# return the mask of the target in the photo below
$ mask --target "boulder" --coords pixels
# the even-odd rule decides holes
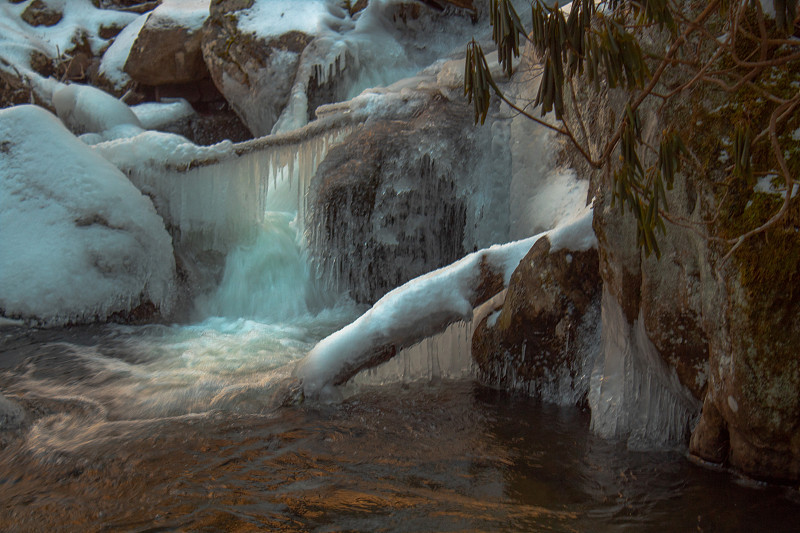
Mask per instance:
[[[705,166],[701,174],[687,173],[676,178],[674,189],[667,193],[670,220],[665,235],[657,234],[662,258],[646,257],[636,244],[636,219],[614,206],[603,173],[592,174],[595,203],[595,231],[599,240],[600,270],[603,281],[603,354],[595,368],[592,426],[600,433],[618,437],[634,436],[639,430],[661,432],[668,423],[673,435],[687,434],[690,454],[704,461],[728,466],[743,474],[760,479],[796,482],[800,477],[800,363],[797,353],[800,325],[797,264],[800,259],[800,200],[793,199],[784,218],[762,233],[747,238],[729,258],[730,243],[771,218],[782,205],[784,193],[762,186],[760,191],[730,176],[723,144],[719,143],[736,119],[724,115],[729,103],[749,117],[755,113],[747,107],[759,105],[742,95],[707,89],[697,92],[694,100],[671,99],[667,105],[646,102],[639,110],[647,144],[658,145],[664,124],[683,124],[693,141],[692,149]],[[624,109],[612,91],[589,98],[583,105],[592,110],[588,124],[591,138],[606,139],[609,127]],[[787,134],[781,137],[786,154],[798,153],[800,142]],[[660,396],[655,407],[643,413],[636,409],[646,400],[652,402],[654,395]],[[638,387],[655,380],[661,383],[644,395]],[[623,382],[616,383],[621,368],[627,373]],[[676,379],[697,407],[675,385]]]
[[[173,84],[194,83],[210,76],[204,61],[201,47],[202,27],[208,15],[208,1],[201,0],[177,5],[167,4],[157,7],[149,16],[136,37],[124,66],[124,71],[136,82],[142,85],[155,86]]]
[[[171,239],[148,197],[144,196],[119,170],[70,133],[57,118],[42,108],[24,105],[0,111],[0,251],[0,315],[51,325],[103,321],[113,316],[123,320],[142,317],[141,312],[168,314],[173,306],[175,269]],[[47,145],[47,157],[41,157],[43,139]]]
[[[451,102],[437,91],[415,93],[422,100],[412,108],[413,115],[378,118],[369,122],[332,149],[320,165],[310,188],[307,221],[309,248],[321,274],[341,290],[348,290],[357,301],[373,303],[390,290],[420,275],[453,262],[467,253],[507,239],[508,224],[497,224],[493,213],[508,211],[507,181],[509,161],[506,126],[503,122],[475,129],[471,108],[463,101]]]
[[[300,20],[295,30],[288,24],[257,32],[247,24],[247,13],[259,7],[256,0],[216,0],[210,7],[210,16],[205,25],[202,38],[202,53],[211,76],[215,84],[253,134],[259,136],[269,133],[288,102],[291,90],[300,61],[300,55],[313,38],[314,25]],[[321,13],[313,12],[313,16],[319,17]],[[320,11],[325,6],[319,4]]]
[[[589,374],[597,346],[597,326],[601,284],[598,269],[598,256],[595,248],[584,251],[557,250],[551,253],[550,239],[543,237],[537,241],[513,273],[502,308],[482,321],[475,330],[472,343],[472,353],[478,368],[478,377],[485,383],[508,390],[519,390],[562,404],[585,404],[589,383]]]
[[[796,229],[800,221],[800,202],[794,199],[784,221],[765,232],[747,240],[720,270],[724,304],[706,315],[709,338],[709,377],[701,419],[690,441],[690,452],[706,461],[728,464],[750,476],[760,479],[797,482],[800,478],[800,361],[797,348],[800,337],[800,293],[796,289],[800,284],[797,265],[800,260],[800,238]],[[784,200],[780,196],[758,193],[730,194],[742,209],[741,214],[726,209],[725,223],[727,231],[735,230],[741,221],[766,221]]]
[[[22,19],[32,26],[45,26],[49,27],[57,24],[63,19],[63,14],[58,5],[53,5],[43,0],[35,0],[22,12]]]

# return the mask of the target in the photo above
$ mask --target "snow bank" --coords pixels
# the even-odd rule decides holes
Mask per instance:
[[[170,239],[150,200],[141,194],[120,171],[68,132],[55,116],[36,106],[19,106],[0,111],[0,309],[5,316],[37,320],[50,325],[101,320],[116,312],[124,313],[144,302],[152,302],[163,312],[169,312],[173,298],[175,267]],[[45,158],[42,149],[43,141],[47,145]]]
[[[535,242],[544,235],[548,235],[563,248],[575,244],[579,250],[596,244],[591,224],[593,210],[586,208],[580,215],[561,228],[526,239],[503,245],[496,245],[469,255],[456,263],[417,278],[386,294],[368,311],[350,325],[322,340],[295,369],[295,376],[302,381],[304,392],[308,395],[316,395],[333,385],[343,384],[360,370],[374,366],[394,356],[399,349],[414,344],[459,320],[468,321],[472,319],[473,309],[480,303],[476,289],[485,273],[502,276],[506,287],[519,263]]]

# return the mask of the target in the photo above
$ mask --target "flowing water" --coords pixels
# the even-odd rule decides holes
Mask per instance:
[[[305,355],[318,340],[354,319],[363,309],[315,286],[290,216],[268,215],[262,236],[230,253],[220,288],[196,302],[201,319],[191,325],[103,326],[40,330],[15,326],[0,327],[0,391],[24,409],[24,415],[0,401],[0,531],[782,531],[795,531],[800,519],[800,498],[796,490],[746,483],[726,473],[699,468],[678,452],[637,453],[591,434],[586,410],[552,406],[484,388],[470,380],[426,380],[353,388],[335,402],[282,405],[293,362]]]

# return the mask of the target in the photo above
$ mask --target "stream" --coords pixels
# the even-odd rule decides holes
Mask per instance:
[[[26,411],[22,419],[6,411],[6,429],[0,435],[0,531],[637,531],[795,531],[800,517],[800,494],[794,489],[763,485],[695,465],[680,452],[631,452],[621,443],[600,439],[589,432],[589,411],[576,407],[559,407],[483,387],[472,379],[416,379],[410,375],[386,384],[352,386],[339,398],[282,406],[292,366],[321,339],[355,319],[365,309],[315,286],[290,216],[267,216],[266,235],[230,254],[219,290],[197,301],[198,318],[189,324],[111,325],[42,329],[14,326],[0,327],[0,390]]]

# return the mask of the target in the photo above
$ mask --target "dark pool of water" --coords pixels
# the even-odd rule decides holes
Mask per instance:
[[[37,337],[28,342],[17,334],[0,355],[0,387],[29,410],[30,419],[21,429],[5,432],[0,457],[0,531],[595,531],[600,532],[797,531],[800,520],[800,497],[791,489],[746,483],[727,473],[711,471],[692,464],[680,452],[640,453],[591,435],[588,413],[577,408],[555,407],[464,382],[423,383],[368,388],[336,404],[278,407],[269,403],[229,403],[223,408],[165,416],[145,416],[138,406],[125,416],[126,396],[114,401],[115,380],[130,380],[129,372],[144,364],[128,351],[119,357],[130,366],[95,383],[85,368],[71,368],[62,345]],[[42,394],[41,383],[49,383],[58,394]],[[64,384],[71,384],[72,396],[61,395]],[[158,371],[149,368],[147,380],[158,379]]]

